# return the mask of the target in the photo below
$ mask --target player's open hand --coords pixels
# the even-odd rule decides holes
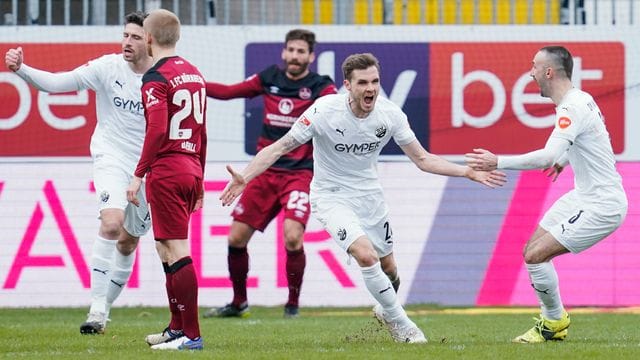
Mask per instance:
[[[22,64],[23,60],[23,51],[21,47],[14,49],[10,49],[6,52],[5,57],[5,61],[6,67],[10,70],[14,72],[18,70]]]
[[[227,171],[231,174],[232,178],[230,182],[226,186],[221,195],[219,199],[222,201],[222,206],[228,206],[241,194],[245,187],[246,187],[247,183],[243,176],[235,171],[233,169],[230,165],[226,166]]]
[[[141,186],[142,182],[142,178],[136,177],[138,176],[133,176],[132,180],[131,181],[127,190],[127,200],[131,203],[138,207],[140,203],[137,197],[137,194]]]
[[[554,165],[548,168],[545,168],[543,171],[547,177],[551,177],[552,178],[552,182],[555,182],[558,177],[562,171],[563,171],[564,167],[556,163],[554,163]]]
[[[487,150],[479,148],[475,148],[473,153],[466,153],[465,158],[466,164],[473,169],[479,171],[491,171],[497,169],[497,156]]]
[[[491,188],[502,186],[506,183],[506,173],[497,170],[487,171],[477,171],[469,168],[466,174],[467,178],[480,183]]]

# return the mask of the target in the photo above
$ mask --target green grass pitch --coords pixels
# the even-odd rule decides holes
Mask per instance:
[[[250,317],[243,319],[201,319],[200,324],[206,348],[200,352],[181,352],[151,351],[144,341],[145,334],[161,331],[168,321],[168,310],[161,308],[114,308],[105,335],[79,335],[79,326],[85,317],[86,309],[0,309],[0,358],[15,359],[184,359],[447,359],[640,359],[640,315],[632,310],[618,311],[595,309],[569,309],[572,319],[567,340],[533,345],[511,344],[510,339],[532,327],[536,309],[447,309],[416,305],[407,307],[411,318],[422,328],[429,340],[429,344],[399,344],[393,342],[385,329],[381,328],[371,316],[370,308],[302,308],[299,319],[282,319],[282,307],[252,307]]]

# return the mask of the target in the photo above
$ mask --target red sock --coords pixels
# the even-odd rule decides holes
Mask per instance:
[[[198,282],[191,258],[187,256],[179,260],[170,266],[173,274],[172,279],[172,289],[175,295],[177,302],[176,306],[181,313],[182,317],[182,328],[184,333],[188,338],[193,339],[200,337],[199,321],[198,316]]]
[[[173,276],[167,263],[163,263],[165,274],[166,281],[165,283],[168,301],[171,314],[171,319],[169,325],[169,329],[174,330],[182,330],[182,317],[180,312],[178,309],[176,300],[173,294],[172,285],[172,280]]]
[[[247,279],[249,268],[249,256],[246,247],[242,248],[237,248],[229,246],[228,249],[228,268],[233,287],[234,296],[232,301],[232,305],[239,306],[247,301]]]
[[[304,271],[306,264],[306,256],[303,247],[302,249],[291,251],[287,250],[286,268],[288,284],[289,294],[287,305],[298,306],[300,291],[303,280]]]

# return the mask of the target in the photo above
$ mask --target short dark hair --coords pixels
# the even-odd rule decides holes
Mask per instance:
[[[124,24],[126,25],[132,23],[140,26],[141,27],[143,26],[143,22],[144,20],[148,15],[147,13],[140,11],[135,11],[128,14],[124,17]]]
[[[288,32],[285,37],[285,48],[289,41],[296,40],[302,40],[307,42],[309,49],[309,53],[313,53],[315,44],[316,44],[315,35],[313,32],[305,29],[293,29]]]
[[[380,73],[380,65],[378,60],[373,54],[369,53],[362,53],[360,54],[353,54],[347,57],[342,64],[342,68],[344,80],[350,80],[353,70],[365,70],[374,65]]]
[[[561,46],[554,45],[552,46],[547,46],[540,49],[540,51],[543,51],[549,54],[549,58],[553,65],[556,70],[563,70],[569,80],[572,76],[573,64],[573,59],[571,54],[565,47]]]

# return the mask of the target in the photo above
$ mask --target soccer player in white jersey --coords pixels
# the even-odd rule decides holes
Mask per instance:
[[[142,75],[152,66],[152,58],[147,54],[142,25],[146,14],[139,11],[126,15],[122,43],[122,54],[111,54],[102,56],[69,72],[53,73],[32,68],[23,63],[23,52],[21,47],[7,51],[5,58],[6,66],[38,89],[47,92],[64,92],[91,89],[96,92],[97,124],[91,139],[90,150],[93,160],[93,176],[99,208],[100,228],[92,249],[91,262],[91,293],[92,301],[87,320],[79,327],[82,334],[104,334],[111,306],[122,290],[128,280],[132,270],[139,237],[145,234],[151,226],[143,189],[137,197],[143,201],[143,205],[139,207],[127,204],[126,191],[140,155],[145,133],[145,123],[140,91]]]
[[[222,205],[229,205],[242,191],[248,182],[269,167],[282,155],[313,139],[314,172],[310,196],[312,212],[321,222],[338,245],[357,261],[368,290],[377,303],[373,311],[380,322],[386,325],[395,341],[404,342],[423,343],[427,341],[421,330],[408,317],[398,299],[391,280],[396,277],[397,267],[393,254],[393,235],[383,194],[376,170],[377,159],[382,149],[392,138],[421,171],[450,176],[465,177],[491,187],[503,185],[506,175],[498,171],[476,171],[468,167],[452,163],[428,152],[423,148],[410,128],[407,117],[399,107],[387,99],[379,97],[380,89],[379,62],[371,53],[350,55],[342,65],[346,94],[328,95],[319,99],[301,116],[288,133],[276,142],[260,151],[241,174],[227,167],[233,177],[221,195]]]
[[[510,169],[545,169],[547,174],[555,179],[567,164],[571,164],[575,178],[575,188],[558,199],[546,213],[524,248],[523,255],[532,285],[541,305],[542,314],[533,328],[512,340],[518,343],[540,343],[549,340],[562,340],[567,336],[570,319],[561,301],[557,274],[551,260],[555,257],[569,252],[578,253],[591,247],[609,235],[621,225],[626,215],[628,204],[620,176],[615,167],[615,160],[603,116],[591,95],[573,87],[571,80],[573,64],[572,56],[566,48],[559,46],[546,46],[535,54],[530,74],[540,88],[542,96],[551,98],[556,107],[555,126],[544,148],[518,156],[497,156],[484,149],[474,149],[474,153],[467,154],[467,164],[477,170]]]

